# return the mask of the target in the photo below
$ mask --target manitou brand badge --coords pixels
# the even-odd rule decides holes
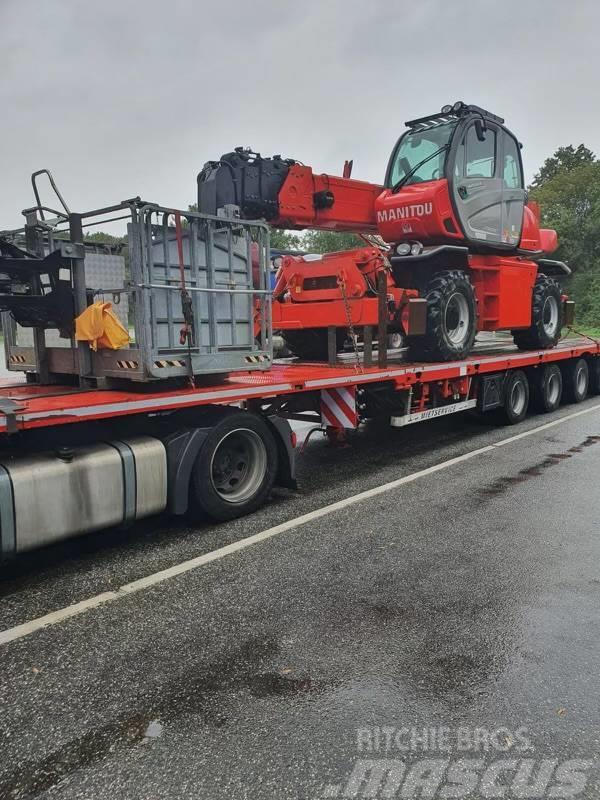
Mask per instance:
[[[431,215],[433,208],[432,202],[425,203],[383,210],[377,212],[377,216],[378,222],[387,222]]]

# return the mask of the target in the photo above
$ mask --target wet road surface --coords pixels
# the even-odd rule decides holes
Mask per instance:
[[[600,712],[600,497],[600,411],[594,398],[550,417],[532,417],[516,428],[497,428],[465,418],[441,420],[404,430],[372,427],[339,451],[315,440],[300,461],[300,493],[279,492],[268,507],[245,520],[196,530],[166,519],[141,524],[126,533],[111,531],[42,551],[2,568],[0,575],[0,629],[5,629],[251,535],[299,515],[585,409],[588,413],[484,452],[143,591],[0,647],[0,798],[290,798],[420,796],[417,769],[425,796],[440,797],[459,758],[481,760],[470,797],[528,796],[519,782],[526,764],[548,772],[542,792],[573,790],[572,797],[599,797],[597,764]],[[500,764],[493,787],[491,765]]]

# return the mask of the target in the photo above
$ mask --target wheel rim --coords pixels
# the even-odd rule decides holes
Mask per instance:
[[[585,366],[581,365],[577,368],[575,379],[576,389],[578,394],[581,395],[585,394],[587,387],[587,375],[586,371]]]
[[[226,434],[220,441],[215,449],[211,460],[210,473],[212,486],[222,499],[228,503],[237,504],[245,502],[258,491],[263,481],[267,466],[267,452],[263,441],[257,433],[248,429],[237,429]]]
[[[520,381],[516,381],[512,387],[510,395],[510,402],[513,413],[518,416],[524,411],[527,400],[527,398],[524,384]]]
[[[465,343],[468,339],[470,326],[470,314],[469,305],[465,296],[459,292],[455,292],[450,296],[446,305],[444,319],[447,337],[453,345],[459,346]]]
[[[548,296],[544,303],[542,317],[542,323],[544,331],[548,336],[554,336],[558,328],[559,318],[559,308],[557,299],[553,296]]]
[[[560,385],[559,376],[553,372],[549,377],[547,385],[547,399],[550,404],[554,404],[558,402],[560,393]]]

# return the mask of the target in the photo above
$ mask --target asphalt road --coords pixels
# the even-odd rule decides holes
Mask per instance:
[[[600,714],[600,495],[600,404],[597,397],[548,417],[532,417],[516,428],[493,427],[465,418],[448,418],[402,430],[371,427],[341,450],[316,439],[299,460],[300,492],[278,492],[267,508],[244,520],[195,530],[165,519],[141,524],[129,531],[97,534],[28,556],[0,570],[0,631],[211,551],[360,492],[423,471],[412,480],[141,591],[0,646],[0,798],[198,798],[451,797],[600,797],[597,766]],[[481,453],[431,472],[427,469],[485,447]],[[460,760],[470,759],[470,773],[461,772]],[[531,435],[491,447],[528,430]],[[533,430],[562,417],[560,425]]]

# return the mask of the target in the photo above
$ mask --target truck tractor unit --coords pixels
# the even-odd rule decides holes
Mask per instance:
[[[376,325],[385,306],[388,331],[404,334],[413,360],[432,361],[464,358],[471,350],[478,331],[511,331],[518,349],[547,349],[556,346],[565,319],[573,310],[556,278],[570,274],[568,266],[546,257],[558,248],[556,232],[541,228],[538,206],[528,200],[524,183],[520,144],[501,118],[477,106],[458,102],[434,114],[409,121],[391,154],[383,186],[351,179],[352,162],[346,162],[342,177],[314,173],[310,166],[276,155],[268,159],[243,147],[206,164],[198,176],[198,209],[214,216],[233,206],[243,219],[262,219],[275,228],[302,230],[307,228],[356,233],[365,239],[365,247],[323,256],[287,256],[282,259],[273,295],[272,326],[282,334],[290,350],[301,358],[320,360],[327,358],[328,329],[335,328],[337,347],[341,347],[349,333],[358,334],[366,327]]]

